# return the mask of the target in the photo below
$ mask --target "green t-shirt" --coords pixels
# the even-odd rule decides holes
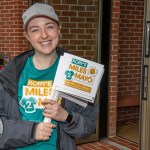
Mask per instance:
[[[58,55],[53,65],[47,69],[41,70],[36,69],[34,65],[32,60],[34,56],[30,57],[29,57],[24,68],[20,77],[20,78],[18,86],[18,95],[19,109],[21,113],[22,119],[22,120],[26,120],[36,122],[41,122],[45,119],[44,118],[43,114],[44,108],[41,104],[41,103],[44,99],[48,99],[48,97],[51,92],[52,86],[56,72],[57,67],[58,65],[59,59]],[[46,141],[39,141],[35,144],[23,148],[19,148],[16,150],[43,150],[41,149],[48,150],[56,150],[57,129],[57,126],[53,131],[51,137]],[[54,120],[52,120],[52,123],[57,125],[57,122]]]

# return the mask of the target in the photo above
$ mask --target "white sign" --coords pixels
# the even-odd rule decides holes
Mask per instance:
[[[68,53],[64,53],[64,55],[60,57],[60,59],[56,73],[55,79],[53,84],[53,88],[61,94],[63,92],[62,97],[66,97],[63,95],[73,96],[74,99],[75,98],[86,101],[87,102],[94,102],[97,91],[104,71],[104,65],[85,59]]]

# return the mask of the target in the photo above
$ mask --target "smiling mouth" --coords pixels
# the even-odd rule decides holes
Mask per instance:
[[[40,42],[40,44],[45,45],[51,44],[53,42],[51,41],[42,41],[44,42]]]

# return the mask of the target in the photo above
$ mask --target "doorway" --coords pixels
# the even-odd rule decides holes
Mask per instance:
[[[139,139],[140,135],[139,131],[140,113],[140,99],[141,87],[142,57],[142,53],[143,33],[144,11],[144,0],[140,0],[136,4],[134,0],[129,1],[127,0],[121,0],[120,3],[120,17],[119,36],[119,40],[118,63],[118,94],[117,99],[118,97],[117,106],[117,136],[119,136],[130,141],[134,142],[139,144]]]

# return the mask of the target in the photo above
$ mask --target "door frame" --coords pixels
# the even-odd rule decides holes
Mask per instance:
[[[143,48],[142,65],[142,77],[141,94],[141,102],[140,125],[140,136],[139,149],[142,150],[149,150],[150,148],[150,142],[149,144],[150,138],[150,82],[149,84],[150,78],[150,42],[150,0],[146,0],[145,2],[144,13],[144,17],[143,40]]]

